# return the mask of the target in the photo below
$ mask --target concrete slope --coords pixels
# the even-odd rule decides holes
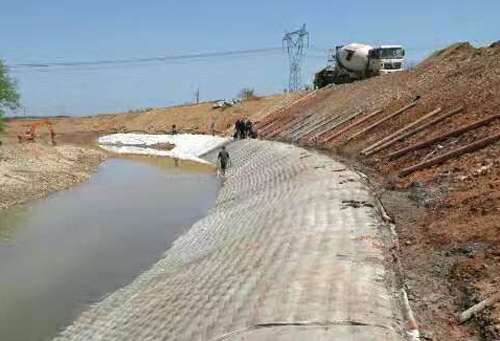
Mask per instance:
[[[382,245],[377,230],[383,225],[367,188],[356,173],[327,157],[285,144],[256,141],[239,141],[228,145],[233,163],[214,209],[182,236],[156,265],[127,287],[115,293],[85,313],[56,340],[72,340],[99,341],[130,340],[340,340],[363,341],[402,340],[397,331],[402,327],[395,323],[396,310],[386,280]],[[215,154],[206,157],[214,160]]]

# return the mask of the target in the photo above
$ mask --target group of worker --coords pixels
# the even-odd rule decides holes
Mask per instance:
[[[253,123],[248,119],[244,119],[242,120],[238,119],[235,123],[235,129],[234,138],[244,139],[247,138],[254,138],[257,136],[256,135],[253,129]]]
[[[256,132],[254,131],[253,124],[249,119],[241,119],[243,120],[238,119],[235,123],[235,131],[233,137],[237,139],[256,138],[257,136]],[[230,165],[231,161],[229,154],[224,145],[218,153],[218,161],[220,165],[220,174],[224,177],[227,167]]]

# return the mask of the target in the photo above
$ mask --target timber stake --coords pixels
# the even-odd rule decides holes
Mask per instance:
[[[445,154],[430,160],[422,162],[410,167],[403,169],[400,173],[401,177],[408,175],[416,171],[428,168],[442,163],[448,160],[462,155],[468,153],[481,149],[499,140],[500,140],[500,132],[497,132],[491,136],[484,138],[463,147],[458,148]]]
[[[405,139],[413,135],[417,134],[417,133],[426,129],[464,110],[464,106],[461,106],[435,118],[407,132],[392,140],[385,143],[377,148],[381,150],[391,146],[395,143]]]
[[[485,309],[491,306],[497,302],[500,301],[500,292],[495,294],[475,305],[460,314],[459,319],[459,323],[463,323],[470,319],[471,317]]]
[[[409,152],[423,148],[431,145],[435,143],[446,139],[452,137],[460,135],[466,132],[488,124],[497,119],[500,119],[500,115],[495,115],[472,123],[454,130],[450,132],[431,138],[411,146],[406,147],[389,154],[389,159],[394,159],[399,157]]]
[[[361,151],[361,154],[364,154],[365,156],[369,156],[380,150],[378,147],[396,138],[403,133],[416,126],[427,119],[441,112],[442,108],[438,108],[416,120],[407,125],[388,136],[374,143]]]
[[[384,110],[379,109],[364,117],[357,121],[352,123],[330,136],[322,142],[327,142],[332,140],[342,134],[346,132],[352,128],[364,122],[372,117],[377,115],[383,111]]]
[[[413,107],[418,103],[414,101],[407,105],[384,118],[376,122],[348,138],[347,141],[349,141],[356,138],[361,135],[364,134],[373,129],[392,118],[401,114],[407,110]]]

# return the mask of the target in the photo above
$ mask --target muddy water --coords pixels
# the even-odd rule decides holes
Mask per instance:
[[[17,341],[32,341],[49,340],[62,328],[70,323],[87,306],[128,283],[158,260],[176,238],[214,206],[219,184],[212,171],[187,169],[161,163],[157,165],[136,160],[120,159],[111,159],[102,164],[100,169],[88,182],[67,191],[56,193],[48,198],[9,210],[0,211],[0,340]]]

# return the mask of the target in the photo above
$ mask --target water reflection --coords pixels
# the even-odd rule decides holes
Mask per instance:
[[[141,162],[146,163],[160,167],[164,169],[171,170],[178,168],[182,169],[182,171],[190,172],[194,172],[213,173],[215,170],[215,166],[211,164],[205,164],[187,160],[182,160],[178,158],[174,158],[153,156],[142,155],[136,154],[125,154],[127,155],[111,153],[115,158],[136,160]]]

